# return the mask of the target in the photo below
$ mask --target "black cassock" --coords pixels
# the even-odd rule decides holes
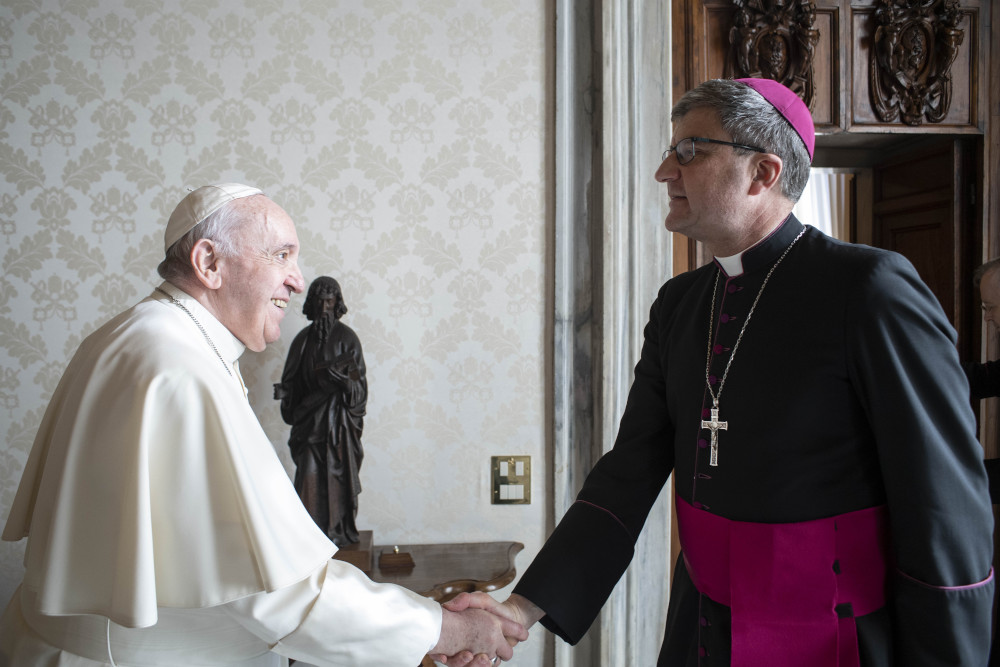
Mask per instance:
[[[808,227],[768,280],[736,351],[719,400],[719,418],[728,428],[718,432],[718,467],[709,466],[710,430],[701,427],[713,402],[705,384],[708,355],[715,393],[752,305],[770,269],[804,227],[792,215],[773,234],[742,255],[744,273],[731,279],[714,263],[672,279],[661,287],[644,334],[644,343],[615,445],[594,467],[578,497],[514,589],[548,612],[542,624],[573,644],[587,631],[632,557],[634,546],[650,508],[672,472],[678,498],[700,509],[731,520],[771,524],[809,521],[881,505],[888,506],[891,559],[885,607],[855,619],[861,663],[867,666],[986,665],[992,601],[992,519],[982,455],[969,402],[969,388],[955,349],[956,336],[936,299],[902,255],[838,241]],[[730,665],[730,610],[695,589],[681,557],[674,575],[660,665],[683,666]],[[714,287],[716,291],[711,354],[708,329]]]

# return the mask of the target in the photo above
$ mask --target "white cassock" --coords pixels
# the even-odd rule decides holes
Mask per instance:
[[[250,406],[236,361],[246,348],[199,303],[168,282],[160,286],[180,302],[201,325],[159,291],[107,323],[82,343],[53,395],[39,429],[2,537],[7,541],[29,537],[25,553],[26,576],[0,621],[0,667],[207,666],[271,667],[286,664],[286,657],[317,665],[417,665],[438,640],[441,627],[441,606],[401,587],[373,583],[358,568],[330,558],[336,549],[307,513]]]

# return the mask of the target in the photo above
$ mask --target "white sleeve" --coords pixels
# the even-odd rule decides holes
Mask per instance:
[[[270,593],[258,593],[223,605],[224,609],[239,623],[271,645],[271,650],[286,657],[324,667],[364,665],[377,666],[419,665],[424,655],[438,642],[442,623],[442,611],[438,603],[396,585],[374,583],[356,567],[341,561],[331,560],[303,581]]]

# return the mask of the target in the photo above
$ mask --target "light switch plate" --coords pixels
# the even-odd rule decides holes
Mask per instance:
[[[495,456],[491,457],[492,504],[531,504],[531,471],[530,456],[521,455],[519,456]]]

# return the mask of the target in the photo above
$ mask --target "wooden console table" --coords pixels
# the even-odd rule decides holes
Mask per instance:
[[[373,570],[370,576],[376,582],[396,584],[440,602],[445,602],[462,592],[489,591],[500,589],[512,582],[516,575],[515,557],[523,548],[523,544],[516,542],[485,542],[473,543],[398,545],[399,552],[411,554],[414,562],[413,569],[397,570],[384,570],[378,567],[379,556],[384,552],[392,553],[396,545],[383,545],[375,547]]]

